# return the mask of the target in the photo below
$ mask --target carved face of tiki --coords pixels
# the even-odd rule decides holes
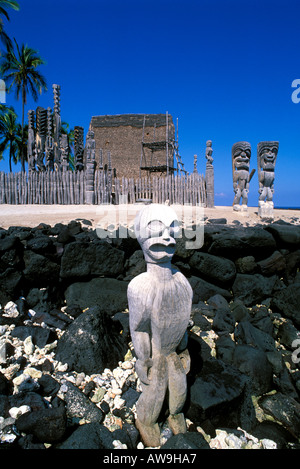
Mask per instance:
[[[264,170],[269,170],[273,171],[275,169],[275,165],[278,151],[278,142],[260,142],[258,145],[258,151],[260,162],[261,168]]]
[[[139,243],[143,251],[146,262],[159,264],[169,262],[174,254],[176,245],[176,237],[178,237],[179,231],[179,223],[175,211],[166,205],[152,204],[143,208],[138,214],[135,221],[135,232]]]
[[[251,147],[249,143],[247,142],[238,142],[233,145],[232,150],[232,157],[234,168],[237,170],[245,170],[249,171],[250,162],[251,154]]]

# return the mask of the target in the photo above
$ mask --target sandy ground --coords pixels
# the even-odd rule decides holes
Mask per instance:
[[[73,220],[88,220],[94,228],[100,225],[121,221],[124,225],[130,226],[134,219],[135,215],[141,208],[141,204],[125,205],[114,206],[110,205],[99,206],[91,205],[74,205],[70,206],[56,205],[6,205],[0,205],[0,228],[8,229],[11,226],[18,226],[35,227],[43,223],[53,226],[57,223],[61,223],[66,224]],[[236,220],[247,226],[252,226],[259,223],[269,223],[259,218],[257,207],[249,207],[247,215],[241,212],[234,212],[231,206],[217,206],[211,209],[203,208],[203,216],[208,219],[226,218],[227,224],[231,224]],[[274,209],[274,222],[279,219],[296,224],[300,224],[300,210],[284,210]],[[173,206],[178,214],[182,213],[182,206]],[[196,207],[196,215],[201,215],[201,209]]]

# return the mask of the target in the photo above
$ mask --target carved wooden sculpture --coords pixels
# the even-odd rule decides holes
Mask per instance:
[[[69,169],[69,143],[67,135],[62,134],[62,129],[60,105],[60,85],[52,84],[53,91],[54,105],[53,112],[50,106],[46,109],[38,106],[35,113],[32,109],[28,113],[28,140],[27,144],[28,162],[29,172],[37,170],[42,171],[54,171],[65,171]],[[77,126],[74,129],[75,170],[80,171],[84,169],[84,145],[83,141],[84,131],[83,127]],[[95,163],[89,166],[94,167]]]
[[[214,173],[213,160],[212,156],[213,152],[212,146],[212,142],[213,141],[209,140],[206,143],[206,152],[205,156],[207,161],[206,166],[206,172],[205,177],[207,196],[207,207],[209,208],[213,208],[214,206]]]
[[[61,163],[61,167],[63,171],[67,171],[69,168],[69,146],[68,137],[66,134],[62,134],[60,138],[60,143]]]
[[[80,171],[84,169],[83,157],[84,155],[84,131],[83,127],[79,126],[75,126],[74,129],[74,149],[75,163],[75,167],[76,171]]]
[[[196,174],[198,173],[197,166],[197,156],[195,153],[194,158],[194,168],[193,173]]]
[[[28,133],[27,150],[28,164],[28,168],[30,172],[35,170],[35,160],[36,156],[35,151],[35,113],[33,110],[29,110],[28,113]]]
[[[273,141],[258,142],[257,151],[258,179],[259,179],[259,203],[258,212],[261,217],[273,217],[273,208],[274,206],[273,201],[275,170],[276,161],[278,152],[279,142]]]
[[[94,186],[95,164],[95,145],[94,132],[90,129],[87,134],[85,151],[86,157],[86,184],[85,188],[86,188],[85,192],[86,202],[88,204],[94,204],[95,197],[94,190]]]
[[[137,360],[136,365],[136,371],[140,379],[142,387],[142,393],[136,405],[137,414],[136,425],[146,446],[160,446],[160,433],[158,418],[168,391],[168,399],[169,411],[168,423],[174,433],[184,433],[186,429],[184,416],[181,412],[186,399],[187,386],[186,381],[186,375],[189,371],[190,359],[187,347],[187,328],[190,317],[192,298],[192,290],[190,284],[181,272],[170,264],[175,250],[175,239],[178,234],[178,220],[175,212],[167,205],[152,204],[144,207],[138,214],[135,221],[135,231],[138,241],[142,248],[147,266],[147,272],[140,274],[131,281],[128,287],[128,298],[131,336]]]
[[[54,165],[56,170],[61,170],[61,156],[60,147],[61,127],[60,104],[60,85],[56,84],[51,85],[53,89],[54,105],[53,121],[54,129]]]
[[[205,157],[206,157],[208,165],[213,163],[213,158],[212,156],[213,152],[212,145],[212,141],[210,140],[209,139],[206,143],[206,153]]]
[[[233,210],[238,211],[242,210],[247,212],[248,208],[247,204],[248,202],[249,183],[255,171],[255,170],[249,174],[250,161],[251,155],[251,147],[250,143],[243,141],[234,144],[232,148],[232,163],[233,185],[235,195],[233,203]],[[240,201],[242,198],[242,205],[240,205]]]
[[[36,110],[36,166],[39,171],[45,171],[44,159],[45,153],[45,146],[47,130],[47,110],[39,106]]]
[[[99,149],[99,170],[103,170],[103,150],[101,149]]]
[[[51,171],[54,170],[54,140],[52,136],[52,130],[53,124],[52,111],[50,107],[48,107],[47,110],[47,134],[45,146],[46,165],[46,169]]]

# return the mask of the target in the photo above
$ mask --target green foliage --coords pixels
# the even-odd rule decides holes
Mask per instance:
[[[37,70],[38,66],[45,64],[44,60],[39,56],[37,51],[23,44],[20,48],[16,41],[14,39],[16,50],[12,47],[8,48],[1,61],[0,72],[7,83],[9,91],[13,86],[15,89],[15,93],[17,100],[21,97],[26,105],[27,99],[27,95],[30,93],[36,102],[38,99],[38,95],[47,90],[46,78]]]
[[[4,29],[4,25],[3,18],[4,18],[9,21],[10,20],[9,16],[7,12],[7,8],[11,8],[17,11],[20,9],[18,2],[14,0],[0,0],[0,39],[6,48],[11,47],[12,47],[12,42],[10,38],[7,34]]]
[[[0,159],[3,159],[3,154],[5,150],[9,149],[9,167],[12,172],[12,160],[15,164],[19,161],[21,152],[22,144],[22,130],[21,126],[17,121],[17,116],[15,112],[13,107],[7,107],[2,105],[0,111]]]
[[[22,148],[24,148],[24,108],[27,101],[27,95],[31,94],[34,100],[37,101],[38,95],[47,90],[46,78],[36,69],[41,65],[45,64],[44,60],[39,56],[37,51],[23,44],[20,48],[16,41],[14,39],[15,47],[8,47],[6,52],[1,59],[0,72],[8,87],[8,92],[13,86],[15,90],[16,99],[22,98]],[[24,152],[22,150],[21,158],[22,170],[25,170],[24,161],[25,163]]]
[[[1,16],[5,16],[7,20],[9,20],[9,16],[6,10],[8,8],[6,7],[12,8],[17,11],[19,11],[20,8],[18,2],[14,0],[0,0],[0,14]]]
[[[68,123],[64,121],[61,124],[61,130],[62,134],[66,134],[68,136],[69,150],[69,164],[72,171],[76,170],[75,169],[75,165],[74,148],[74,129],[70,129],[70,127]]]

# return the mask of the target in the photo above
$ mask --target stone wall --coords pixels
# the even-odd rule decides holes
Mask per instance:
[[[279,222],[263,226],[247,227],[211,223],[206,220],[204,246],[199,250],[185,250],[185,239],[178,239],[173,263],[186,275],[194,291],[191,321],[188,331],[192,364],[188,379],[189,396],[184,410],[188,423],[189,433],[205,439],[212,447],[222,447],[220,428],[231,429],[226,444],[246,445],[247,439],[239,429],[252,434],[250,447],[261,438],[276,442],[277,447],[291,447],[300,441],[300,347],[298,342],[298,353],[294,343],[300,339],[300,226]],[[2,401],[24,403],[16,389],[24,366],[32,367],[34,362],[25,354],[22,359],[14,352],[30,334],[41,358],[41,347],[51,346],[56,360],[68,367],[69,379],[84,374],[85,379],[76,391],[81,397],[86,387],[85,405],[91,406],[91,400],[86,397],[89,383],[94,385],[92,396],[104,392],[96,378],[108,368],[113,368],[122,360],[130,342],[127,303],[127,286],[129,281],[145,269],[143,255],[135,239],[99,239],[87,220],[73,221],[67,226],[58,224],[53,227],[42,223],[34,229],[13,227],[0,231],[0,283],[1,369],[8,381],[14,379],[16,394],[0,396],[0,412]],[[117,397],[125,406],[115,414],[121,421],[118,440],[126,437],[125,416],[133,410],[123,397],[130,390],[138,398],[135,380],[119,389]],[[65,391],[64,403],[68,412],[75,386],[69,384],[69,393]],[[61,403],[48,410],[57,416],[58,423],[64,408]],[[58,442],[77,427],[73,427],[59,432]],[[99,420],[99,405],[105,414],[103,401],[99,401],[95,418]],[[178,447],[174,439],[167,443],[166,448]],[[54,374],[54,383],[61,379],[62,373]],[[42,360],[38,368],[42,370],[47,367]],[[114,351],[107,356],[107,350]]]
[[[107,157],[107,151],[111,152],[112,167],[116,169],[117,177],[138,178],[141,158],[141,144],[143,140],[143,123],[144,115],[128,114],[130,115],[102,116],[96,116],[92,118],[90,126],[95,133],[96,151],[96,161],[99,167],[99,150],[103,149],[103,164],[108,164]],[[144,138],[144,142],[153,142],[154,138],[154,126],[156,123],[155,137],[155,141],[162,141],[166,140],[166,116],[163,114],[146,115]],[[157,151],[155,154],[155,164],[166,164],[166,151]],[[168,116],[169,122],[169,138],[175,138],[175,131],[172,116]],[[150,160],[150,150],[146,150],[147,163]]]

